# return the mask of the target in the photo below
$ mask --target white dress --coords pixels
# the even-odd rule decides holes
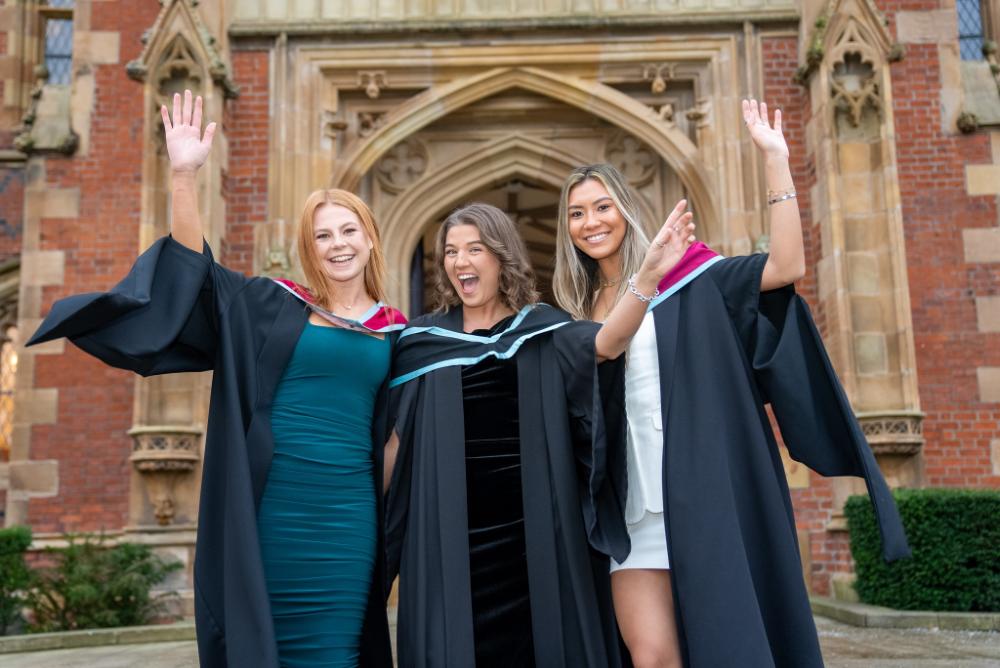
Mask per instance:
[[[661,412],[659,366],[653,315],[650,311],[645,316],[627,351],[625,384],[627,428],[627,469],[628,491],[625,518],[631,542],[631,552],[622,564],[611,559],[611,572],[626,569],[669,569],[669,561],[663,512],[662,461],[663,453],[663,429]]]

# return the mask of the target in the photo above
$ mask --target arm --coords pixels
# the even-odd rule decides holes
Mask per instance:
[[[769,205],[769,219],[770,251],[761,280],[761,290],[766,291],[786,286],[802,278],[805,273],[805,258],[800,216],[797,200],[793,197]],[[783,135],[780,110],[775,111],[773,128],[769,123],[766,103],[743,100],[744,120],[755,144],[764,154],[767,191],[780,193],[795,192],[788,161],[789,151]]]
[[[652,296],[662,278],[683,256],[694,239],[692,217],[690,212],[685,213],[686,200],[681,200],[675,207],[647,251],[639,271],[635,277],[635,287],[642,295]],[[631,294],[626,294],[616,305],[596,335],[595,346],[598,362],[616,358],[624,352],[641,324],[647,310],[648,303],[640,300]]]
[[[166,106],[161,107],[161,115],[164,125],[166,145],[171,165],[172,203],[171,233],[175,240],[193,251],[201,253],[203,249],[203,233],[198,209],[196,173],[208,156],[217,123],[209,123],[201,137],[202,99],[199,95],[192,103],[191,90],[185,90],[182,107],[181,94],[175,94],[173,101],[173,120],[168,113]]]
[[[396,460],[399,448],[399,436],[394,429],[389,439],[385,445],[384,454],[383,487],[383,493],[387,493],[389,489]]]

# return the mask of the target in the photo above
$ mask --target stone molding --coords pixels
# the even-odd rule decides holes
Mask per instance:
[[[548,30],[606,30],[610,28],[659,28],[690,26],[751,23],[758,24],[794,24],[800,19],[800,11],[796,5],[768,8],[690,9],[637,16],[566,16],[476,19],[460,18],[437,20],[418,19],[406,20],[350,20],[250,19],[236,17],[230,25],[229,34],[234,38],[273,37],[284,35],[292,38],[313,36],[386,34],[447,33],[476,31],[487,33]]]
[[[866,439],[876,455],[914,455],[919,453],[924,443],[922,428],[923,414],[918,412],[890,412],[888,413],[865,413],[857,416]]]

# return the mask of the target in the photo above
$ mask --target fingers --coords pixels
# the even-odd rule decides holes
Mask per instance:
[[[192,103],[192,95],[190,89],[185,89],[184,94],[183,103],[182,122],[187,125],[191,125]]]
[[[765,125],[768,129],[772,127],[768,114],[767,104],[763,102],[758,103],[755,99],[744,99],[742,102],[742,108],[744,121],[748,127],[757,124]],[[774,120],[773,129],[781,132],[781,113],[779,108],[774,111]]]
[[[202,144],[210,148],[216,129],[217,123],[213,122],[209,123],[205,130],[204,136],[202,140]]]
[[[172,125],[170,121],[170,117],[166,105],[161,105],[161,116],[165,130],[168,131],[172,129]]]
[[[687,199],[682,199],[676,204],[674,208],[668,216],[663,226],[665,228],[674,226],[679,218],[682,216],[687,206]]]
[[[173,125],[177,125],[182,123],[181,108],[181,97],[179,93],[175,93],[173,100],[173,112],[171,117]]]
[[[203,104],[201,96],[197,96],[194,101],[194,107],[191,122],[192,126],[200,132],[202,119],[202,106]]]

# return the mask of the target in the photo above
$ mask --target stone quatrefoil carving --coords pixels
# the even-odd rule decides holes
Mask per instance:
[[[648,146],[638,139],[624,132],[616,132],[609,139],[605,147],[605,159],[620,171],[633,186],[640,186],[646,184],[652,177],[658,161],[654,153]]]
[[[426,147],[418,141],[412,139],[396,145],[386,153],[376,165],[375,174],[380,184],[391,192],[399,192],[418,180],[425,173],[429,162],[428,153]]]

